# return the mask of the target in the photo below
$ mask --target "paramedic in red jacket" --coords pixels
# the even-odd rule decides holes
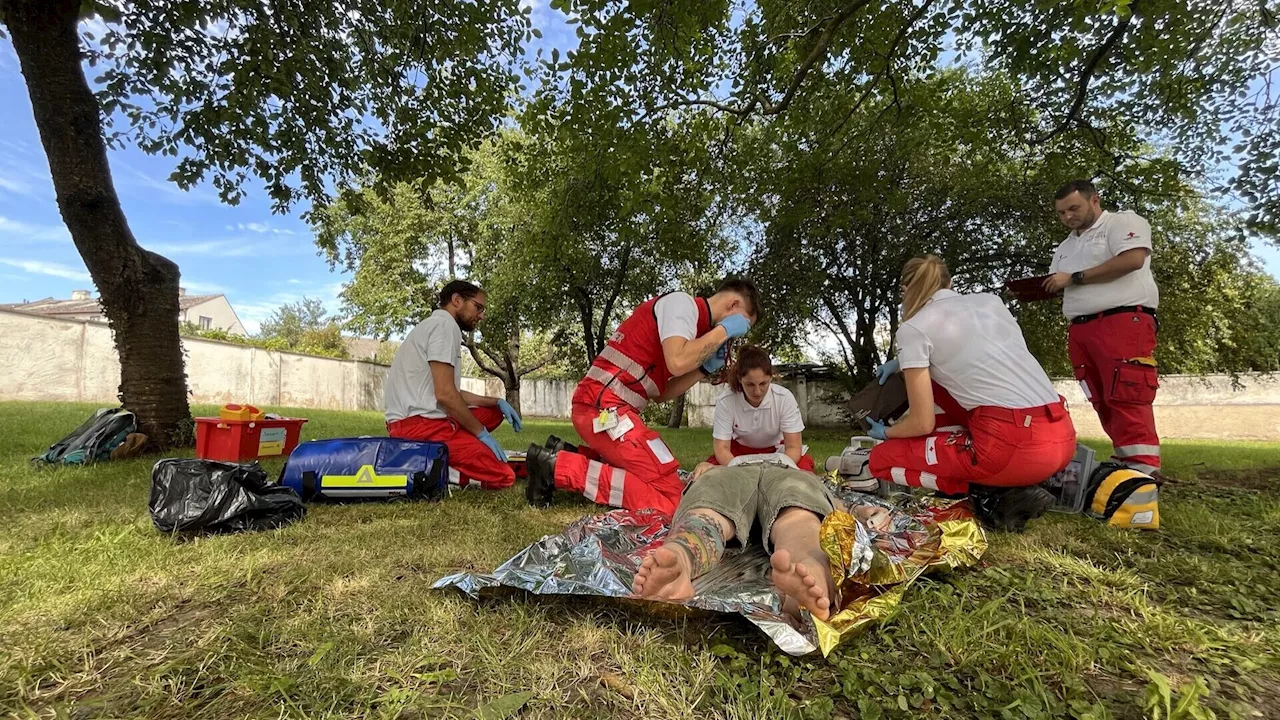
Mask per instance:
[[[571,417],[576,432],[603,462],[570,451],[554,452],[532,445],[528,451],[529,482],[526,499],[535,507],[550,504],[555,489],[577,492],[596,503],[631,509],[653,508],[669,514],[675,512],[684,486],[677,473],[679,463],[658,433],[646,426],[639,414],[649,402],[661,402],[678,397],[704,377],[724,367],[729,339],[744,335],[759,316],[759,293],[753,283],[744,279],[727,279],[710,298],[696,298],[678,291],[647,300],[622,322],[595,360],[573,395]]]
[[[461,350],[464,332],[471,332],[484,317],[486,294],[472,283],[454,279],[439,292],[439,308],[410,331],[395,355],[385,382],[385,414],[389,435],[394,438],[445,443],[449,447],[449,481],[463,487],[473,483],[485,489],[501,489],[514,485],[515,475],[502,448],[490,434],[505,418],[518,433],[523,428],[520,416],[506,400],[474,394],[461,389]]]
[[[902,273],[903,298],[901,323],[896,334],[897,357],[880,370],[881,379],[900,369],[905,377],[910,412],[899,423],[888,427],[872,420],[871,436],[882,441],[870,453],[869,468],[875,478],[952,495],[968,494],[972,483],[981,516],[1001,529],[1018,530],[1052,505],[1052,496],[1037,485],[1067,466],[1076,451],[1076,435],[1070,416],[1046,373],[1028,350],[1019,326],[998,296],[987,294],[962,295],[951,290],[950,274],[941,259],[932,255],[908,261]],[[935,405],[965,428],[954,431],[938,431]]]

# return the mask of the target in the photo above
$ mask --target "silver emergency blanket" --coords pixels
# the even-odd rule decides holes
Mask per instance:
[[[433,584],[434,589],[455,587],[476,600],[484,589],[500,586],[525,590],[540,595],[582,595],[630,598],[634,577],[643,559],[659,545],[668,532],[670,517],[654,510],[631,511],[619,509],[600,515],[584,517],[572,523],[559,535],[549,535],[525,548],[490,574],[465,572],[443,577]],[[730,550],[716,568],[694,581],[695,596],[681,605],[704,610],[742,615],[766,633],[782,650],[795,656],[818,650],[812,626],[800,623],[781,611],[780,598],[768,579],[769,559],[760,546],[754,545],[744,550]],[[638,603],[660,602],[634,599]]]
[[[826,655],[845,639],[892,616],[908,588],[925,572],[977,565],[986,549],[986,540],[967,503],[896,493],[888,500],[834,485],[832,490],[845,506],[825,518],[819,534],[840,599],[840,609],[826,622],[816,620],[805,611],[799,620],[781,611],[781,599],[769,580],[769,558],[758,544],[727,552],[721,563],[694,582],[695,597],[680,603],[631,598],[632,584],[641,562],[665,539],[671,518],[661,512],[617,510],[576,520],[558,535],[548,535],[523,550],[489,574],[466,572],[445,576],[434,583],[433,589],[456,588],[476,600],[487,589],[502,587],[519,589],[541,595],[579,595],[624,598],[632,602],[666,606],[679,605],[700,610],[741,615],[757,626],[788,654],[801,655],[820,650]]]

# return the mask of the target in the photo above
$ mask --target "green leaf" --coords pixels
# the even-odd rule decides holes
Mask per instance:
[[[526,691],[502,696],[477,709],[475,717],[479,720],[503,720],[512,716],[517,712],[533,698],[534,694]]]

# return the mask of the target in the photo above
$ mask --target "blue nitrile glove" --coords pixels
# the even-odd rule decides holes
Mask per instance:
[[[900,364],[898,358],[893,358],[881,366],[876,370],[877,378],[880,385],[884,385],[889,377],[900,371]]]
[[[751,324],[749,320],[744,315],[738,314],[734,314],[726,317],[717,324],[724,328],[729,339],[743,336],[750,330]]]
[[[479,440],[487,446],[501,462],[506,463],[508,459],[505,452],[495,439],[491,435],[486,429],[476,436]]]
[[[728,353],[727,342],[719,347],[714,355],[706,360],[701,367],[702,371],[707,375],[711,375],[717,372],[725,366]]]
[[[874,439],[883,441],[887,439],[887,427],[884,423],[869,417],[864,420],[870,427],[868,432],[868,436]]]
[[[504,399],[499,399],[497,403],[497,407],[502,413],[505,419],[517,433],[522,432],[522,419],[516,410]]]

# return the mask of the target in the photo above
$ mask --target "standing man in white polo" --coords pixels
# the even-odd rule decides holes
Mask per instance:
[[[1115,459],[1141,472],[1158,473],[1161,464],[1160,447],[1152,406],[1159,384],[1154,354],[1157,342],[1159,293],[1150,269],[1152,246],[1150,224],[1142,217],[1130,211],[1110,212],[1102,210],[1097,190],[1088,180],[1075,180],[1062,185],[1055,194],[1055,209],[1059,218],[1072,232],[1056,249],[1044,287],[1050,292],[1063,292],[1063,312],[1070,320],[1068,349],[1075,376],[1088,400],[1093,404],[1103,428],[1113,442]]]

